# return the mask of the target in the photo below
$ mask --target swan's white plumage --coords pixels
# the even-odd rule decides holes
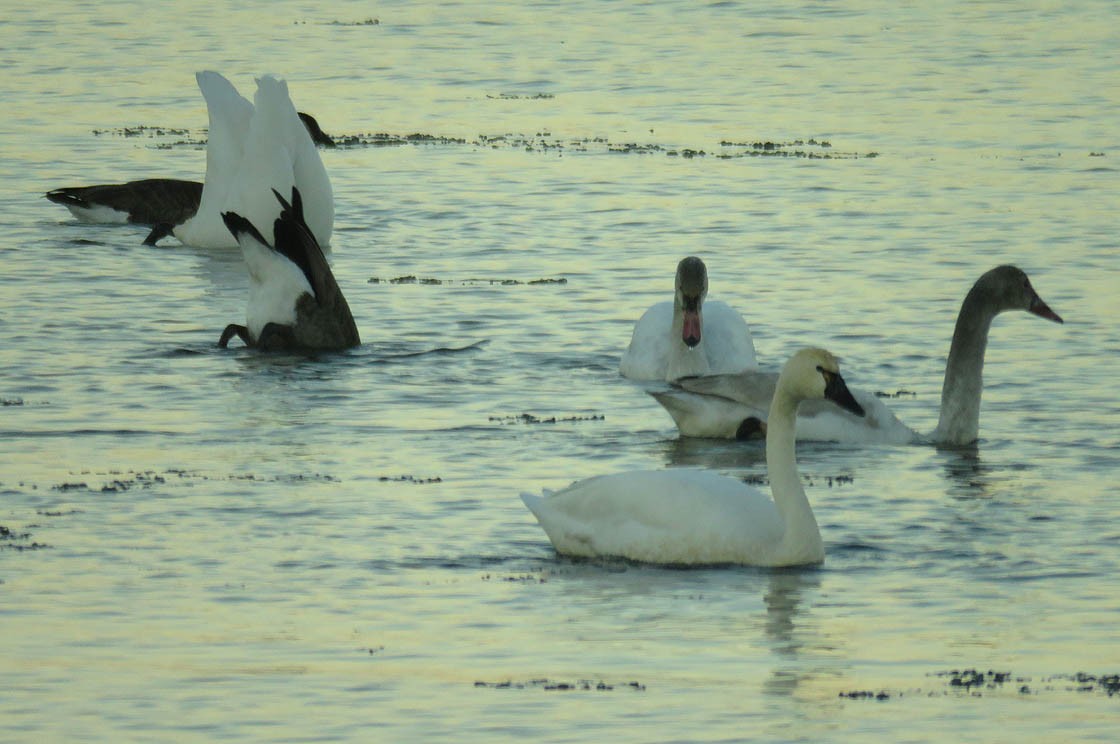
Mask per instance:
[[[726,303],[715,301],[707,302],[708,281],[705,263],[696,256],[689,256],[679,262],[676,273],[674,300],[656,303],[646,310],[635,325],[630,342],[620,361],[619,374],[630,379],[671,381],[680,377],[735,372],[756,367],[756,359],[752,335],[746,321]]]
[[[746,528],[764,543],[773,543],[781,538],[782,524],[768,496],[738,480],[702,470],[673,469],[625,472],[589,478],[556,492],[545,492],[545,497],[521,494],[526,506],[533,512],[558,552],[579,557],[616,556],[643,562],[693,564],[758,563],[759,553],[741,539]]]
[[[658,302],[646,310],[635,325],[630,343],[621,359],[620,372],[624,377],[635,380],[673,380],[685,375],[730,373],[755,367],[757,362],[750,328],[741,315],[728,304],[717,300],[710,300],[703,303],[703,339],[697,347],[687,350],[672,333],[674,309],[674,301]]]
[[[682,436],[713,438],[736,438],[743,422],[750,417],[765,422],[778,375],[771,372],[751,371],[737,374],[715,375],[679,380],[677,389],[649,392],[669,412]],[[865,417],[858,417],[827,401],[805,401],[798,410],[796,435],[798,440],[861,443],[903,444],[924,441],[924,437],[906,425],[874,394],[865,390],[851,389],[852,394],[865,410]]]
[[[246,325],[253,339],[259,339],[264,326],[271,322],[283,325],[293,325],[296,321],[296,304],[301,294],[316,296],[307,278],[300,268],[285,256],[260,242],[248,233],[240,233],[238,240],[249,274],[249,294],[246,313]]]
[[[266,239],[274,241],[272,226],[281,210],[271,191],[288,194],[294,184],[304,195],[305,220],[321,246],[328,245],[333,227],[333,197],[329,179],[318,152],[289,97],[287,83],[272,74],[259,78],[253,104],[241,96],[227,79],[215,72],[198,72],[196,78],[207,104],[210,126],[207,145],[207,171],[198,213],[173,229],[173,234],[184,243],[200,247],[231,247],[237,244],[222,220],[221,213],[231,211],[241,215],[259,228]]]
[[[985,272],[974,284],[961,304],[946,364],[938,426],[926,437],[902,423],[878,397],[864,391],[852,391],[867,413],[860,419],[824,401],[807,401],[798,413],[797,439],[859,443],[882,443],[899,444],[932,442],[948,445],[969,445],[978,439],[984,361],[990,326],[997,314],[1018,309],[1055,322],[1063,322],[1036,293],[1025,273],[1015,266],[1003,265]],[[673,417],[682,436],[735,438],[740,423],[748,417],[764,420],[777,376],[772,373],[746,372],[740,374],[714,375],[678,380],[679,389],[651,393]]]
[[[801,401],[829,396],[859,411],[839,374],[835,358],[821,349],[806,349],[795,354],[783,369],[770,407],[766,457],[772,497],[738,480],[701,470],[675,469],[658,471],[642,470],[589,478],[542,497],[521,495],[559,553],[583,557],[615,557],[660,564],[712,564],[731,563],[770,566],[797,565],[823,561],[824,549],[819,530],[797,472],[794,431],[797,408]]]

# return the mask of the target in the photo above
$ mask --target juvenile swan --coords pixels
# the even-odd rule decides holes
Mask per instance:
[[[627,472],[590,478],[543,497],[522,494],[523,501],[536,517],[559,553],[585,557],[617,557],[658,564],[738,564],[780,566],[820,563],[825,553],[817,524],[798,475],[795,457],[796,412],[801,401],[828,398],[858,416],[864,413],[840,377],[837,359],[822,349],[805,349],[796,353],[783,367],[769,411],[769,429],[766,442],[767,469],[773,498],[741,481],[702,470],[679,469]]]
[[[719,301],[705,302],[708,286],[706,266],[700,258],[689,256],[679,262],[676,275],[674,300],[657,303],[646,310],[635,326],[629,346],[621,358],[620,374],[630,379],[672,381],[683,376],[728,373],[756,367],[755,351],[750,329],[741,316],[727,304]]]
[[[250,221],[232,212],[222,213],[223,221],[240,246],[248,269],[250,278],[246,325],[229,324],[220,336],[219,346],[224,348],[235,334],[249,346],[265,350],[295,349],[304,350],[338,350],[360,345],[360,338],[350,310],[318,243],[304,220],[301,193],[293,186],[290,205],[277,191],[273,192],[282,209],[274,224],[275,248],[270,244]]]
[[[946,366],[938,427],[925,437],[904,424],[872,393],[856,390],[854,396],[866,410],[866,417],[856,418],[825,402],[808,401],[799,412],[798,437],[804,439],[861,443],[871,442],[892,443],[930,442],[949,445],[968,445],[978,439],[984,358],[992,319],[1006,310],[1023,310],[1060,324],[1064,321],[1037,295],[1024,271],[1008,264],[986,272],[976,281],[960,307]],[[682,436],[733,438],[758,431],[773,392],[776,377],[773,373],[747,372],[734,375],[716,375],[680,380],[678,389],[651,393],[673,417]]]

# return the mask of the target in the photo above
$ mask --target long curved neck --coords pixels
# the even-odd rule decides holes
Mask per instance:
[[[978,437],[984,360],[991,322],[997,313],[977,289],[973,288],[965,298],[958,316],[947,362],[942,392],[939,422],[932,438],[938,442],[961,445],[973,443]]]
[[[803,561],[818,561],[823,559],[823,545],[816,520],[801,483],[797,468],[795,452],[797,400],[782,390],[781,381],[772,401],[767,421],[766,448],[767,469],[774,501],[785,527],[782,544],[782,551],[796,551],[797,557]]]
[[[670,331],[670,350],[666,376],[669,381],[688,376],[699,376],[707,374],[711,371],[703,339],[696,347],[690,347],[683,341],[684,319],[684,310],[678,298],[674,303],[672,325]]]

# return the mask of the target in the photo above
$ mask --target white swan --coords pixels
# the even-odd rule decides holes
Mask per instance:
[[[1023,310],[1058,323],[1064,322],[1037,294],[1026,275],[1020,268],[1004,265],[988,271],[976,281],[961,305],[946,366],[938,427],[926,437],[902,423],[879,398],[868,392],[855,390],[853,394],[866,411],[866,417],[856,418],[827,403],[809,400],[799,412],[798,435],[800,439],[862,443],[895,443],[930,442],[949,445],[969,445],[978,439],[983,367],[990,326],[996,315],[1007,310]],[[683,436],[743,438],[759,433],[777,378],[773,373],[747,372],[739,374],[702,377],[680,380],[678,390],[650,392],[672,416]]]
[[[660,564],[739,564],[778,566],[820,563],[825,556],[819,529],[799,478],[795,456],[796,414],[800,401],[827,398],[857,414],[862,413],[840,375],[836,359],[824,349],[805,349],[796,353],[783,367],[770,408],[766,449],[767,469],[773,499],[736,479],[701,470],[679,469],[627,472],[590,478],[543,497],[522,494],[523,500],[536,517],[559,554],[586,557],[615,557]]]
[[[274,224],[275,244],[271,245],[251,222],[239,214],[228,212],[222,214],[223,221],[242,249],[250,278],[246,326],[231,324],[223,331],[218,345],[224,348],[235,334],[249,346],[265,350],[340,350],[361,344],[352,314],[321,249],[305,221],[300,190],[293,186],[290,205],[278,192],[272,192],[282,211]]]
[[[290,99],[286,82],[274,75],[265,75],[258,79],[254,105],[239,94],[229,81],[217,72],[205,71],[195,75],[207,104],[209,120],[206,175],[197,213],[179,224],[158,224],[144,243],[153,244],[169,233],[185,244],[201,247],[232,247],[236,245],[221,216],[222,212],[232,211],[263,227],[265,237],[271,240],[272,225],[281,210],[270,192],[290,193],[292,186],[298,187],[303,197],[307,224],[321,246],[328,245],[333,227],[334,209],[331,185],[315,144]]]
[[[706,266],[700,258],[689,256],[679,262],[676,275],[674,300],[654,304],[642,315],[635,326],[629,346],[621,358],[620,374],[630,379],[671,381],[684,376],[737,372],[757,366],[751,330],[739,314],[725,303],[717,301],[705,302],[708,286]]]

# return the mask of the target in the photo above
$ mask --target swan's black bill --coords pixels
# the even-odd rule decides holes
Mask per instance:
[[[1041,299],[1036,293],[1028,309],[1029,312],[1043,318],[1062,324],[1064,323],[1063,319],[1048,306],[1046,302]]]
[[[826,379],[825,397],[844,409],[858,416],[863,417],[865,412],[862,406],[857,402],[839,373],[830,372],[825,370],[820,370]]]

